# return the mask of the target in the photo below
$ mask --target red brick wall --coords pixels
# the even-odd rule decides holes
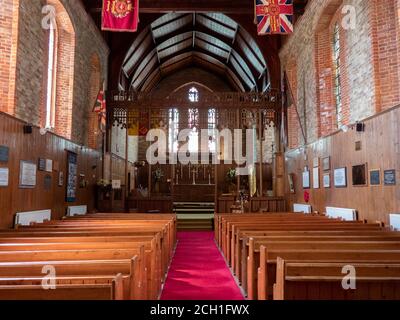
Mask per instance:
[[[45,15],[41,13],[43,6],[47,4],[54,5],[57,14],[56,19],[58,27],[56,89],[56,110],[55,133],[81,144],[88,144],[89,121],[93,100],[90,93],[91,61],[92,54],[97,54],[99,58],[100,82],[107,79],[107,71],[109,50],[99,31],[84,9],[81,1],[53,0],[3,0],[0,9],[0,53],[2,57],[0,64],[0,92],[2,96],[9,97],[0,101],[0,110],[8,113],[35,125],[44,126],[44,122],[47,82],[48,30],[43,29],[41,22]]]
[[[19,0],[3,0],[0,7],[0,54],[1,58],[0,63],[0,96],[2,97],[0,100],[0,111],[6,112],[10,114],[14,114],[15,100],[16,52],[18,37],[18,22],[19,12],[18,8],[19,4]]]
[[[376,86],[377,91],[376,102],[376,112],[388,109],[399,103],[400,99],[399,68],[398,60],[400,47],[399,46],[400,41],[399,34],[399,12],[399,5],[397,0],[374,0],[369,2],[370,8],[370,17],[372,26],[373,44],[374,49],[373,64],[375,68]]]
[[[88,146],[93,149],[97,149],[99,146],[99,138],[101,137],[100,132],[98,115],[92,111],[96,101],[99,90],[101,87],[101,78],[100,61],[98,55],[94,54],[91,59],[91,64],[90,66],[91,70],[90,79],[89,86],[90,84],[89,99],[88,112],[89,116],[88,133],[87,131],[88,141]]]
[[[316,92],[317,96],[318,124],[318,136],[320,137],[328,135],[337,130],[339,125],[335,95],[334,91],[335,87],[335,78],[333,54],[333,46],[334,30],[337,23],[339,25],[340,51],[340,64],[341,70],[340,74],[341,86],[341,98],[342,102],[341,113],[341,124],[349,124],[350,120],[349,91],[349,85],[346,50],[347,46],[346,36],[347,30],[343,29],[341,22],[343,15],[341,11],[343,7],[340,7],[330,21],[329,26],[316,33],[315,38],[315,62],[316,74],[318,85]]]
[[[295,105],[292,102],[288,109],[288,140],[289,148],[296,148],[299,144],[299,135],[301,134],[300,129],[300,124],[298,116]],[[291,63],[287,68],[286,73],[288,84],[290,88],[289,91],[289,96],[293,95],[293,99],[297,102],[297,96],[298,96],[297,92],[298,88],[297,79],[297,67],[295,63]],[[290,99],[292,100],[292,96]]]
[[[341,47],[341,77],[343,124],[350,124],[360,121],[376,113],[394,106],[400,103],[400,63],[399,41],[400,37],[399,0],[372,0],[368,1],[346,0],[327,0],[321,1],[311,0],[305,12],[296,25],[294,34],[289,37],[281,50],[280,54],[282,69],[287,71],[290,64],[295,62],[299,79],[297,101],[301,117],[306,113],[306,133],[308,142],[310,143],[337,130],[336,108],[333,92],[333,80],[332,31],[333,23],[337,21],[341,23],[348,12],[342,13],[342,6],[349,5],[356,11],[356,28],[347,30],[340,28]],[[289,113],[288,120],[292,119]],[[294,147],[295,143],[289,146]]]

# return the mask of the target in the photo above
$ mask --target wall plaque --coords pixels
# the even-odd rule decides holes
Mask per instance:
[[[323,184],[324,188],[330,188],[331,186],[331,180],[330,173],[325,173],[323,176]]]
[[[52,172],[53,170],[53,160],[49,159],[46,159],[45,170],[47,172]]]
[[[36,185],[37,165],[34,163],[30,161],[20,161],[20,187],[23,188],[34,188]]]
[[[75,202],[76,200],[76,194],[78,181],[77,174],[77,154],[70,152],[68,152],[67,159],[67,181],[66,198],[66,202]]]
[[[41,171],[45,171],[46,169],[46,159],[40,158],[39,157],[38,164],[38,170]]]
[[[309,172],[308,170],[303,172],[303,189],[310,189],[311,184],[310,181],[310,170]]]
[[[375,169],[377,170],[371,170],[369,171],[370,185],[373,186],[379,186],[381,183],[381,173],[379,169]]]
[[[346,188],[347,186],[347,168],[339,168],[334,170],[334,183],[335,187],[340,188]]]
[[[7,168],[0,168],[0,187],[7,187],[9,184],[9,169]]]
[[[396,184],[396,170],[385,170],[384,173],[384,184],[387,186],[395,186]]]
[[[58,177],[58,186],[61,187],[64,185],[64,173],[61,171],[60,170]]]
[[[6,146],[0,146],[0,162],[6,162],[4,163],[8,162],[9,158],[9,148]]]
[[[316,168],[313,168],[313,188],[315,189],[319,189],[320,187],[319,169],[318,167],[314,167]]]
[[[352,169],[352,182],[353,186],[366,186],[367,184],[367,166],[366,164],[362,164],[362,165],[353,166]]]
[[[323,171],[329,171],[330,169],[330,157],[326,157],[322,159],[322,163]]]

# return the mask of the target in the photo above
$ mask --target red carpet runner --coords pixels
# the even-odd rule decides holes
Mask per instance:
[[[178,244],[165,285],[161,298],[163,300],[242,300],[244,299],[238,287],[214,241],[214,232],[178,232]]]

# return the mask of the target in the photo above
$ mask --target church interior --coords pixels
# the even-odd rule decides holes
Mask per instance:
[[[217,0],[209,1],[143,0],[0,0],[0,253],[0,300],[400,300],[400,43],[400,0]]]

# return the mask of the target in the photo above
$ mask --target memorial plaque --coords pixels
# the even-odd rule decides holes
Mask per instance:
[[[0,146],[0,162],[6,162],[4,163],[8,162],[9,158],[9,148],[5,146]]]
[[[384,184],[387,186],[395,186],[396,184],[396,170],[386,170],[384,173]]]

